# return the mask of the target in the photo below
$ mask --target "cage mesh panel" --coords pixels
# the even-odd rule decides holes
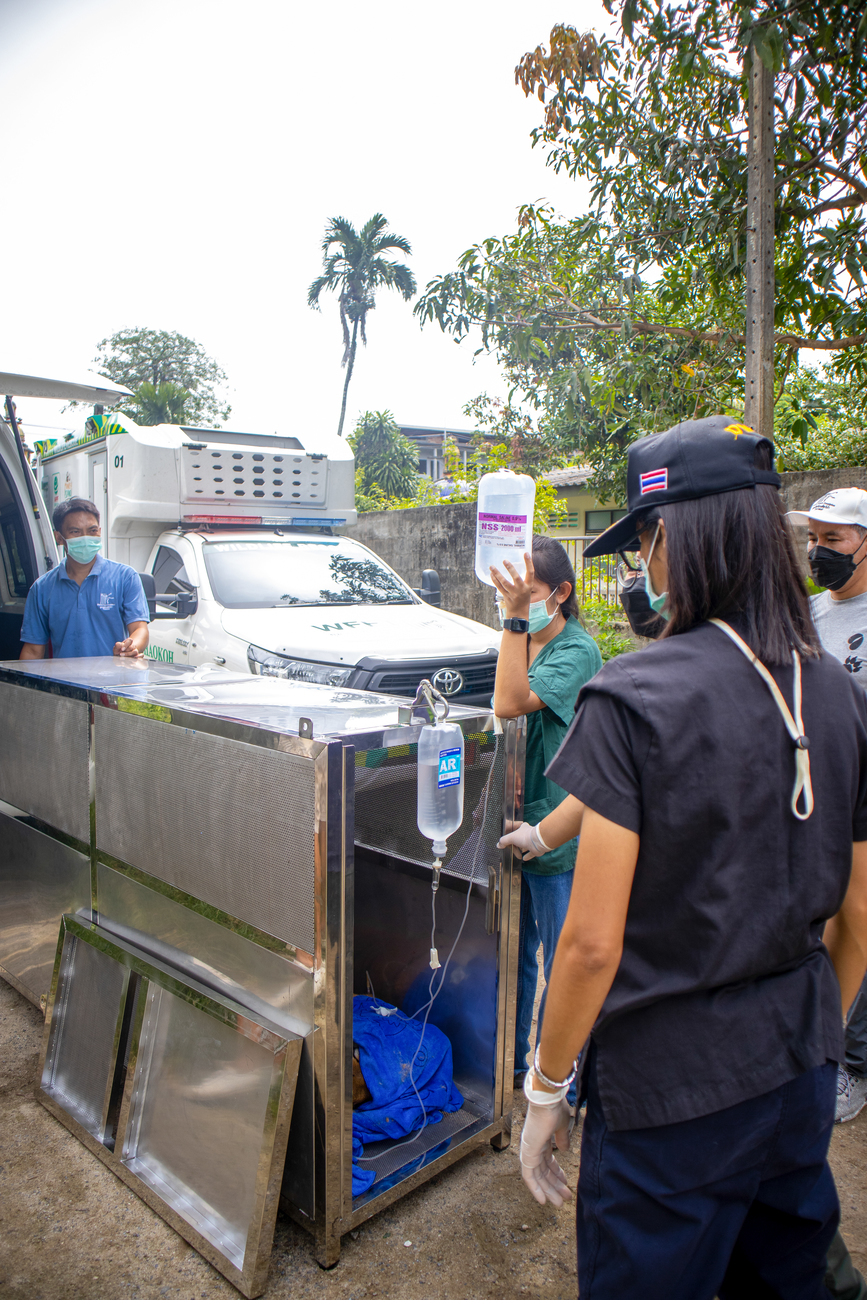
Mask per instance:
[[[440,1122],[424,1128],[418,1138],[402,1140],[400,1144],[393,1141],[364,1144],[364,1155],[355,1162],[365,1171],[375,1171],[376,1178],[372,1187],[391,1174],[418,1159],[433,1148],[450,1139],[476,1122],[480,1116],[465,1106],[457,1112],[443,1114]]]
[[[58,1102],[93,1135],[101,1138],[102,1115],[109,1078],[114,1062],[114,1041],[124,983],[124,967],[83,940],[74,939],[75,950],[64,981],[66,997],[57,998],[53,1031],[58,1038],[55,1052],[51,1092]]]
[[[0,684],[0,798],[85,843],[89,841],[88,708],[85,702],[10,684]]]
[[[97,848],[270,935],[312,954],[314,944],[314,768],[311,760],[106,709],[98,709],[95,728]]]
[[[185,447],[181,450],[182,496],[186,504],[243,504],[313,506],[325,504],[328,463],[291,450],[264,448],[260,451],[208,447],[197,451]]]
[[[417,825],[417,767],[415,753],[405,754],[405,747],[356,754],[355,844],[423,865],[430,866],[433,858],[431,842],[420,834]],[[484,732],[484,743],[468,728],[465,732],[465,784],[463,825],[448,839],[443,871],[450,875],[486,883],[491,869],[497,871],[501,854],[496,845],[503,832],[505,749],[503,737]],[[490,775],[490,782],[485,809],[485,787]]]

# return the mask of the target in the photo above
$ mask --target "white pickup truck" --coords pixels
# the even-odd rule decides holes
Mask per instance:
[[[224,665],[233,670],[401,695],[414,695],[420,678],[428,678],[458,704],[489,705],[493,686],[500,635],[484,625],[439,609],[439,584],[435,571],[427,571],[417,593],[366,547],[333,531],[354,522],[354,460],[347,442],[332,436],[261,435],[172,426],[138,427],[126,417],[93,418],[79,437],[44,450],[40,477],[47,507],[73,494],[94,500],[107,520],[105,554],[142,572],[153,607],[148,656],[173,663]]]

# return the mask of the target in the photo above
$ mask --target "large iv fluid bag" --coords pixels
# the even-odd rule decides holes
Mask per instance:
[[[417,824],[421,834],[432,841],[434,854],[440,858],[446,851],[446,839],[459,828],[463,819],[464,787],[464,737],[460,726],[455,723],[442,722],[435,725],[425,726],[419,735],[417,755]]]
[[[530,476],[517,474],[510,470],[501,470],[483,475],[479,482],[475,563],[475,573],[482,582],[493,586],[489,570],[492,564],[508,577],[508,571],[503,568],[503,562],[508,559],[522,576],[525,571],[524,553],[532,550],[533,523],[535,496],[535,482]]]

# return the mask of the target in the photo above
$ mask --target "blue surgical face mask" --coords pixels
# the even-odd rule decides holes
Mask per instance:
[[[668,597],[667,591],[657,595],[653,588],[649,570],[649,565],[659,534],[660,525],[658,524],[646,563],[643,558],[638,558],[645,580],[645,589],[651,608],[666,621],[670,620],[671,614],[666,608]]]
[[[81,564],[86,564],[91,562],[101,550],[102,541],[100,537],[87,536],[68,539],[64,539],[68,555],[75,561]]]
[[[531,634],[541,631],[550,624],[559,609],[559,604],[555,604],[553,612],[549,613],[547,607],[547,602],[554,595],[553,591],[547,599],[531,603],[528,616],[529,624],[529,630]]]

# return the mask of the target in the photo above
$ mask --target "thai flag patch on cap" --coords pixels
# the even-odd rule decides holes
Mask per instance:
[[[650,492],[662,490],[667,490],[668,484],[668,467],[642,473],[640,476],[640,494],[644,495]]]

